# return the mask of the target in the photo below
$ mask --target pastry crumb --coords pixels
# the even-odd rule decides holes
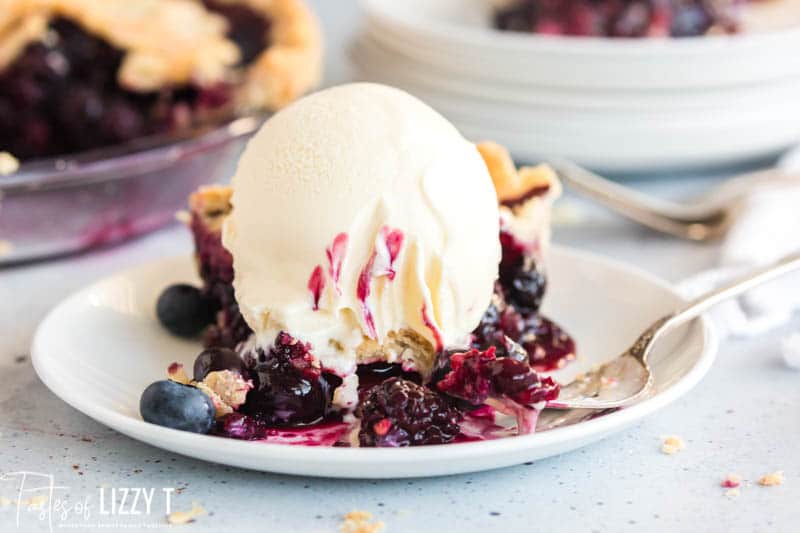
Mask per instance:
[[[175,511],[167,515],[167,522],[171,525],[182,525],[194,522],[195,518],[206,514],[206,510],[196,502],[192,502],[192,508],[188,511]]]
[[[681,437],[673,435],[668,437],[664,438],[661,449],[662,453],[669,455],[673,455],[684,449],[686,447],[685,443]]]
[[[167,368],[168,379],[185,385],[190,383],[190,379],[188,377],[182,364],[174,362]]]
[[[0,154],[0,175],[9,175],[14,173],[18,170],[20,165],[19,160],[10,153],[3,150]]]
[[[738,498],[741,494],[741,492],[739,488],[732,488],[724,492],[725,496],[730,499],[734,499]]]
[[[378,533],[384,530],[385,524],[379,521],[372,521],[373,517],[370,512],[356,510],[348,513],[344,516],[344,520],[339,527],[340,533]]]
[[[777,486],[783,484],[784,480],[784,475],[783,471],[777,471],[763,476],[758,480],[759,485],[764,486]]]
[[[189,211],[185,210],[180,210],[175,213],[174,217],[177,221],[189,225],[191,222],[191,215]]]
[[[216,416],[220,417],[233,412],[245,403],[246,397],[249,390],[253,388],[253,383],[249,380],[245,380],[242,376],[235,372],[228,370],[212,371],[200,382],[192,381],[190,384],[196,387],[208,395],[214,403],[217,411]]]
[[[40,494],[27,499],[23,499],[19,500],[18,505],[25,506],[32,510],[41,509],[47,504],[49,500],[47,496]]]
[[[742,479],[740,475],[736,474],[728,474],[725,479],[721,482],[721,486],[727,488],[731,488],[731,489],[739,487],[741,485]]]
[[[0,239],[0,257],[11,254],[14,248],[13,244],[9,241]]]

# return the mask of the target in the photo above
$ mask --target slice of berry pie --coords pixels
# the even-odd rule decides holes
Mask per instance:
[[[490,172],[496,189],[501,217],[502,262],[492,301],[471,338],[471,346],[461,351],[444,351],[435,355],[434,368],[426,387],[419,372],[403,368],[403,364],[380,362],[360,364],[357,369],[359,403],[353,414],[363,421],[357,439],[360,446],[395,446],[442,443],[473,439],[466,427],[480,427],[481,438],[487,437],[486,424],[479,423],[487,413],[478,409],[485,404],[513,415],[524,433],[532,431],[536,416],[524,405],[541,405],[557,397],[558,385],[535,372],[557,369],[575,358],[575,343],[565,332],[538,312],[546,288],[545,261],[550,240],[550,212],[552,203],[560,194],[560,185],[552,170],[544,165],[516,169],[506,149],[494,143],[486,142],[476,145]],[[191,195],[189,226],[194,237],[196,262],[203,285],[198,295],[217,310],[211,324],[202,327],[203,342],[207,348],[198,358],[194,375],[201,388],[211,366],[215,372],[233,369],[235,375],[248,377],[239,387],[253,390],[234,409],[226,405],[215,431],[224,436],[250,439],[275,438],[281,433],[273,428],[316,426],[330,439],[330,423],[341,420],[344,401],[333,401],[344,380],[334,374],[323,372],[311,355],[310,347],[282,332],[269,352],[246,353],[243,359],[235,351],[248,352],[247,343],[253,333],[239,311],[233,288],[233,258],[222,242],[222,225],[231,210],[231,187],[207,186]],[[424,344],[411,338],[401,341],[414,350],[427,350]],[[474,411],[475,415],[461,431],[459,421]],[[332,434],[345,437],[344,428]]]
[[[0,2],[0,152],[8,152],[20,160],[69,154],[120,144],[140,137],[184,132],[198,125],[232,118],[236,114],[258,109],[275,110],[293,100],[318,82],[321,60],[321,39],[316,20],[300,0],[4,0]]]
[[[215,407],[212,433],[236,438],[359,446],[400,446],[449,443],[533,432],[539,411],[558,395],[558,384],[540,373],[559,368],[575,357],[575,344],[565,332],[538,313],[546,288],[545,266],[550,240],[550,210],[561,189],[555,173],[546,166],[516,168],[507,150],[493,143],[470,144],[439,115],[405,93],[380,86],[357,84],[314,94],[271,118],[246,149],[231,187],[204,186],[190,197],[188,222],[193,235],[202,287],[172,286],[164,292],[157,305],[161,322],[172,332],[185,336],[202,335],[206,350],[198,357],[191,381],[176,365],[170,369],[170,380],[205,392]],[[152,410],[155,404],[142,403],[143,418],[172,427],[186,426]],[[188,396],[184,389],[163,385],[157,391]],[[363,140],[350,145],[350,132]],[[361,190],[351,185],[363,179]]]

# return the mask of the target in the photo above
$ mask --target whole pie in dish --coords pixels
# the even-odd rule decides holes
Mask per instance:
[[[785,28],[800,24],[800,6],[793,0],[549,0],[503,0],[496,2],[494,22],[497,29],[541,34],[560,35],[638,38],[643,37],[691,37],[712,34],[724,34]]]
[[[301,0],[0,0],[0,152],[8,152],[19,160],[62,155],[124,143],[143,136],[178,133],[205,123],[214,123],[247,111],[280,109],[317,83],[321,67],[321,38],[316,20]]]
[[[160,321],[172,332],[186,336],[201,334],[206,348],[197,358],[191,378],[178,363],[168,368],[169,380],[153,383],[142,396],[143,419],[166,426],[244,439],[320,445],[404,446],[477,440],[533,432],[539,410],[558,395],[558,384],[543,373],[562,367],[576,356],[573,339],[538,312],[545,292],[551,205],[561,192],[557,177],[547,165],[516,168],[507,150],[494,143],[469,144],[443,117],[404,92],[378,85],[355,84],[324,91],[301,100],[271,118],[251,142],[241,160],[232,187],[208,186],[191,195],[189,225],[194,237],[201,288],[180,285],[166,288],[157,305]],[[185,408],[163,409],[191,402],[196,407],[189,416]]]

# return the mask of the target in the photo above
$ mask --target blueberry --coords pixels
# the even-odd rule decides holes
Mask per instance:
[[[266,424],[284,426],[299,426],[313,424],[321,421],[329,413],[333,390],[341,383],[341,379],[334,375],[322,373],[320,367],[313,365],[314,359],[310,351],[310,345],[299,341],[282,331],[269,351],[260,350],[257,362],[254,366],[250,375],[255,387],[248,392],[247,400],[242,408],[243,412]]]
[[[703,35],[714,22],[712,16],[704,5],[680,5],[676,7],[671,26],[671,34],[676,37],[682,37]]]
[[[200,334],[204,328],[213,322],[215,311],[214,305],[198,288],[184,284],[177,284],[169,287],[163,291],[158,300],[156,310],[158,318],[162,325],[173,334],[183,337],[194,337]]]
[[[546,288],[546,277],[534,267],[532,268],[520,268],[515,277],[511,281],[510,286],[506,288],[508,292],[507,297],[510,303],[518,310],[522,312],[536,312],[540,307]]]
[[[140,412],[143,419],[148,422],[170,428],[198,433],[208,433],[214,424],[215,418],[215,407],[211,399],[199,389],[169,380],[156,381],[148,386],[142,394],[140,401]]]
[[[270,357],[266,362],[261,362],[256,365],[253,375],[254,389],[248,392],[246,404],[242,407],[244,412],[265,423],[281,426],[299,426],[312,424],[322,421],[328,413],[333,389],[324,375],[317,378],[305,377],[294,369]]]
[[[202,381],[210,372],[228,370],[236,372],[240,374],[244,374],[244,365],[240,356],[233,350],[226,348],[209,348],[200,353],[197,357],[194,364],[194,381]]]

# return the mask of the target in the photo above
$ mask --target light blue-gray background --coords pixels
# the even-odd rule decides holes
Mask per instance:
[[[369,510],[386,523],[388,532],[489,531],[522,532],[581,531],[800,531],[800,374],[782,366],[778,348],[779,336],[800,326],[800,320],[767,338],[723,343],[717,365],[692,393],[634,428],[585,449],[533,464],[480,474],[405,481],[353,481],[298,478],[243,471],[184,458],[128,439],[82,416],[50,393],[36,378],[27,355],[36,324],[53,305],[70,292],[98,278],[135,263],[191,251],[186,231],[176,227],[120,247],[32,266],[0,270],[0,472],[30,471],[53,475],[55,484],[70,487],[57,493],[73,503],[88,500],[92,514],[88,520],[72,515],[62,521],[55,515],[53,525],[118,524],[135,528],[164,525],[163,498],[157,495],[151,516],[99,516],[99,491],[122,487],[177,488],[181,492],[172,499],[174,508],[187,509],[197,500],[209,513],[186,527],[187,531],[288,532],[335,532],[343,514],[354,509]],[[578,203],[583,210],[584,223],[557,228],[556,241],[628,261],[675,282],[713,264],[716,248],[664,239]],[[352,0],[313,0],[327,32],[328,84],[346,81],[349,75],[343,50],[358,24],[358,11]],[[0,481],[0,533],[16,531],[16,481]],[[738,500],[727,499],[718,483],[731,471],[747,479]],[[681,434],[688,448],[673,457],[659,453],[661,435]],[[643,184],[644,189],[667,195],[681,195],[692,181]],[[786,484],[765,489],[754,484],[759,476],[775,470],[785,470]],[[19,531],[48,531],[49,525],[33,513],[22,512]],[[599,310],[597,320],[613,320]]]

